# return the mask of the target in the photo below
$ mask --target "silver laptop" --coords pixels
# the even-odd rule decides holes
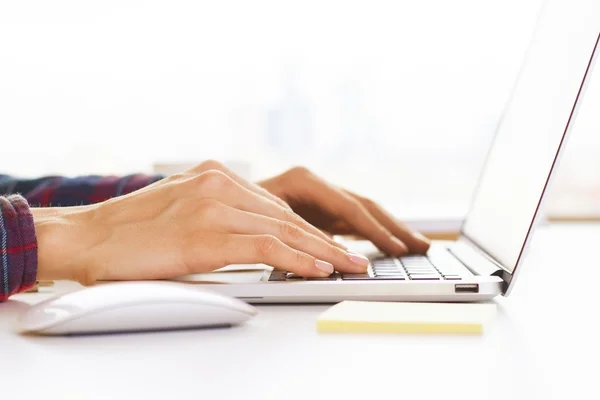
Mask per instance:
[[[218,272],[180,277],[185,281],[193,281],[208,285],[211,289],[255,303],[334,302],[348,299],[394,301],[479,301],[510,293],[522,264],[553,173],[580,104],[586,82],[590,76],[600,36],[600,9],[598,0],[547,1],[542,9],[527,54],[511,96],[500,122],[469,211],[458,240],[454,242],[434,242],[426,256],[388,257],[378,252],[372,244],[363,241],[346,242],[350,249],[368,255],[371,263],[366,274],[351,274],[335,273],[327,278],[308,279],[263,265],[228,266]]]

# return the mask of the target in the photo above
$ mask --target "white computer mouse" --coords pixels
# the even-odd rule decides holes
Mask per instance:
[[[24,333],[33,333],[47,335],[87,334],[94,333],[143,331],[227,326],[242,324],[257,314],[256,308],[237,299],[205,290],[196,286],[181,283],[152,281],[142,282],[129,282],[107,283],[56,296],[33,306],[24,313],[18,321],[17,331]]]

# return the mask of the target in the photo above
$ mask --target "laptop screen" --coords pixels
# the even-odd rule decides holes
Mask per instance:
[[[582,0],[560,1],[547,1],[542,9],[523,65],[515,87],[499,125],[468,215],[461,233],[477,245],[512,274],[517,263],[542,197],[567,129],[574,119],[574,107],[600,33],[600,0]]]

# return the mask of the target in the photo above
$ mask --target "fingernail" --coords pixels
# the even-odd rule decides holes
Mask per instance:
[[[350,252],[347,253],[349,257],[352,262],[363,267],[367,267],[368,266],[370,262],[368,258],[362,255]]]
[[[318,269],[324,272],[328,275],[332,273],[333,273],[334,269],[333,265],[327,262],[320,260],[316,260],[315,264]]]
[[[400,248],[402,253],[408,253],[409,250],[407,246],[397,238],[393,236],[391,236],[391,241],[399,248]]]

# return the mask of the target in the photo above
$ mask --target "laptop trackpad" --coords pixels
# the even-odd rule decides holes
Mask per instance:
[[[230,265],[210,273],[191,274],[174,278],[172,280],[187,282],[202,283],[221,283],[225,284],[230,283],[240,284],[247,283],[253,283],[260,282],[265,274],[272,269],[262,264],[251,264],[247,265]]]

